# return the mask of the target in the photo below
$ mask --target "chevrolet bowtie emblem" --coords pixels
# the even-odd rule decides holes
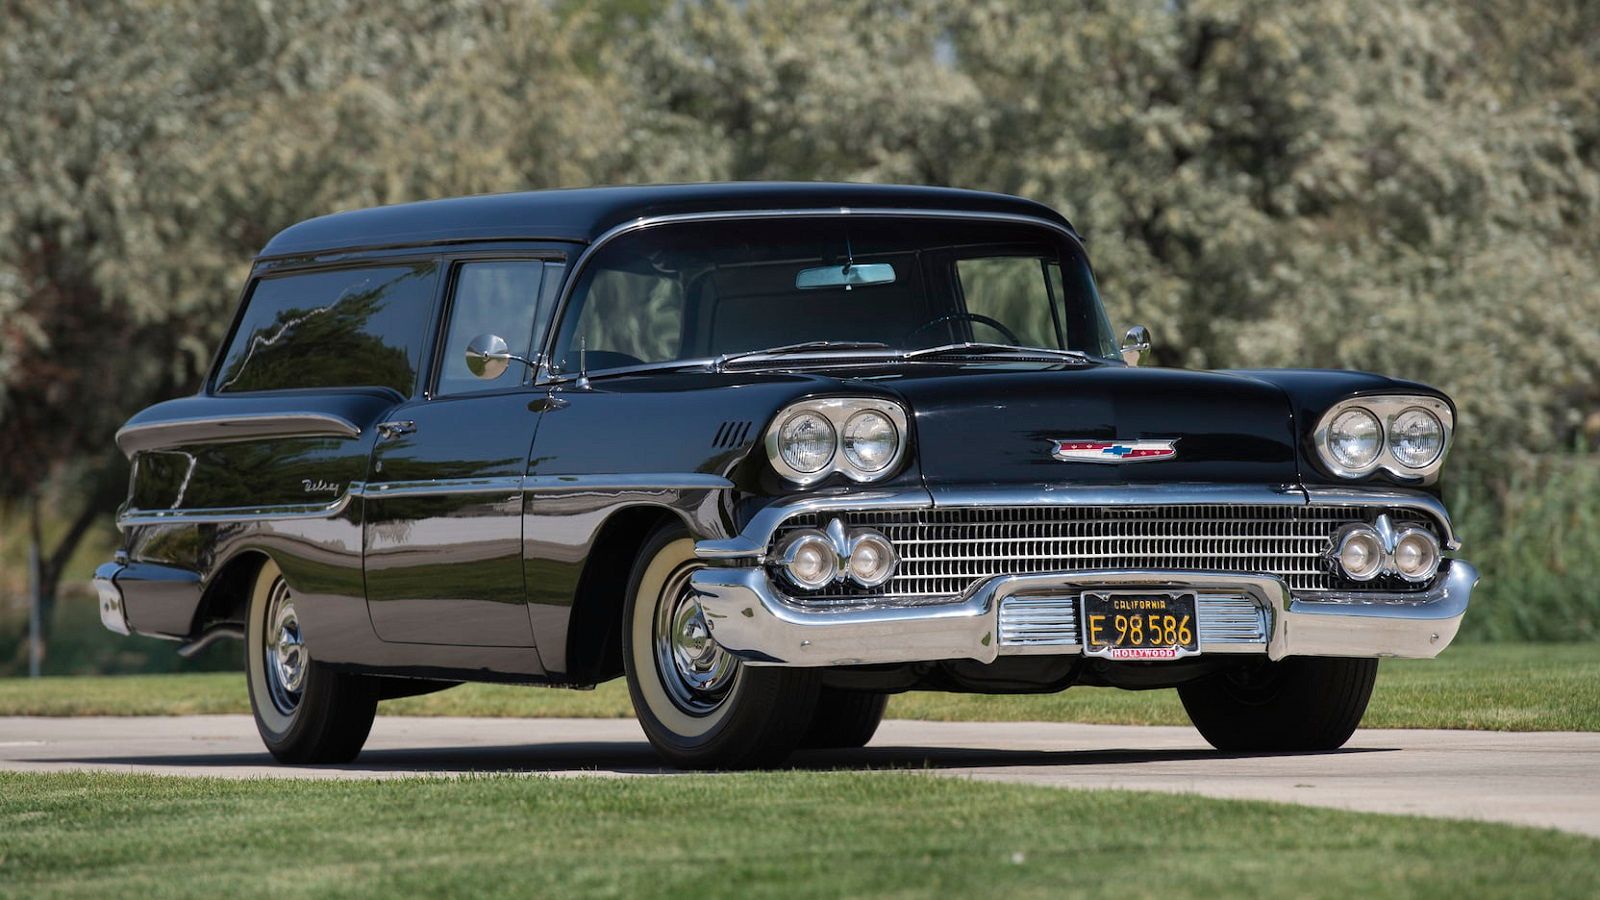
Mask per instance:
[[[1106,441],[1073,439],[1053,440],[1052,456],[1059,460],[1110,464],[1152,461],[1170,459],[1176,456],[1175,440]]]

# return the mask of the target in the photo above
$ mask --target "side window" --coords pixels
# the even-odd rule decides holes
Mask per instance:
[[[957,271],[968,312],[997,320],[1013,332],[1025,345],[1046,348],[1059,348],[1063,346],[1056,329],[1056,318],[1059,314],[1060,292],[1051,290],[1041,259],[1030,256],[999,256],[995,257],[962,259],[957,262]],[[997,340],[1002,339],[991,326],[975,323],[974,328],[979,340]]]
[[[488,332],[506,339],[511,352],[529,358],[543,336],[536,332],[547,318],[544,296],[545,264],[537,260],[497,260],[465,263],[457,267],[449,321],[436,393],[440,396],[513,386],[523,383],[529,374],[525,366],[514,363],[495,379],[481,379],[472,375],[466,365],[464,351],[474,337]]]
[[[431,261],[404,265],[344,269],[269,277],[258,280],[251,292],[243,315],[215,379],[216,392],[241,392],[285,389],[377,386],[391,388],[408,397],[413,391],[435,291],[437,265]]]
[[[595,369],[613,368],[642,363],[658,362],[677,358],[681,344],[684,312],[684,294],[677,280],[667,275],[647,274],[616,270],[602,270],[594,277],[588,288],[576,334],[567,348],[563,370],[576,371],[580,346],[588,353],[588,365]]]

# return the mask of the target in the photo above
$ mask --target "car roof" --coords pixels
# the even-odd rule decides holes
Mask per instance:
[[[1072,229],[1070,221],[1043,204],[1004,194],[939,187],[798,182],[735,182],[725,183],[600,187],[507,193],[434,200],[347,211],[305,220],[278,233],[261,249],[260,258],[315,254],[328,251],[457,242],[507,240],[552,240],[590,242],[617,225],[642,217],[724,211],[791,209],[898,209],[1004,213],[1039,218]]]

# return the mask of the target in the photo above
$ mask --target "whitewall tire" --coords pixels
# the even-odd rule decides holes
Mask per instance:
[[[795,749],[811,723],[819,688],[815,673],[802,669],[745,666],[714,643],[693,599],[688,577],[703,565],[696,559],[687,529],[679,522],[662,527],[648,540],[635,563],[626,598],[623,626],[623,658],[630,692],[638,719],[652,745],[669,763],[681,768],[738,768],[776,765]]]
[[[266,561],[258,572],[249,598],[246,633],[246,674],[252,709],[259,732],[268,750],[282,763],[336,763],[352,761],[359,753],[373,724],[379,692],[373,678],[334,671],[315,661],[301,629],[299,600],[274,562]]]

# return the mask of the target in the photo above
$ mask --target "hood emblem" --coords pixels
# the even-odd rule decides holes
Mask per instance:
[[[1176,440],[1106,441],[1074,439],[1053,439],[1052,455],[1055,459],[1065,461],[1111,464],[1164,460],[1176,457]]]

